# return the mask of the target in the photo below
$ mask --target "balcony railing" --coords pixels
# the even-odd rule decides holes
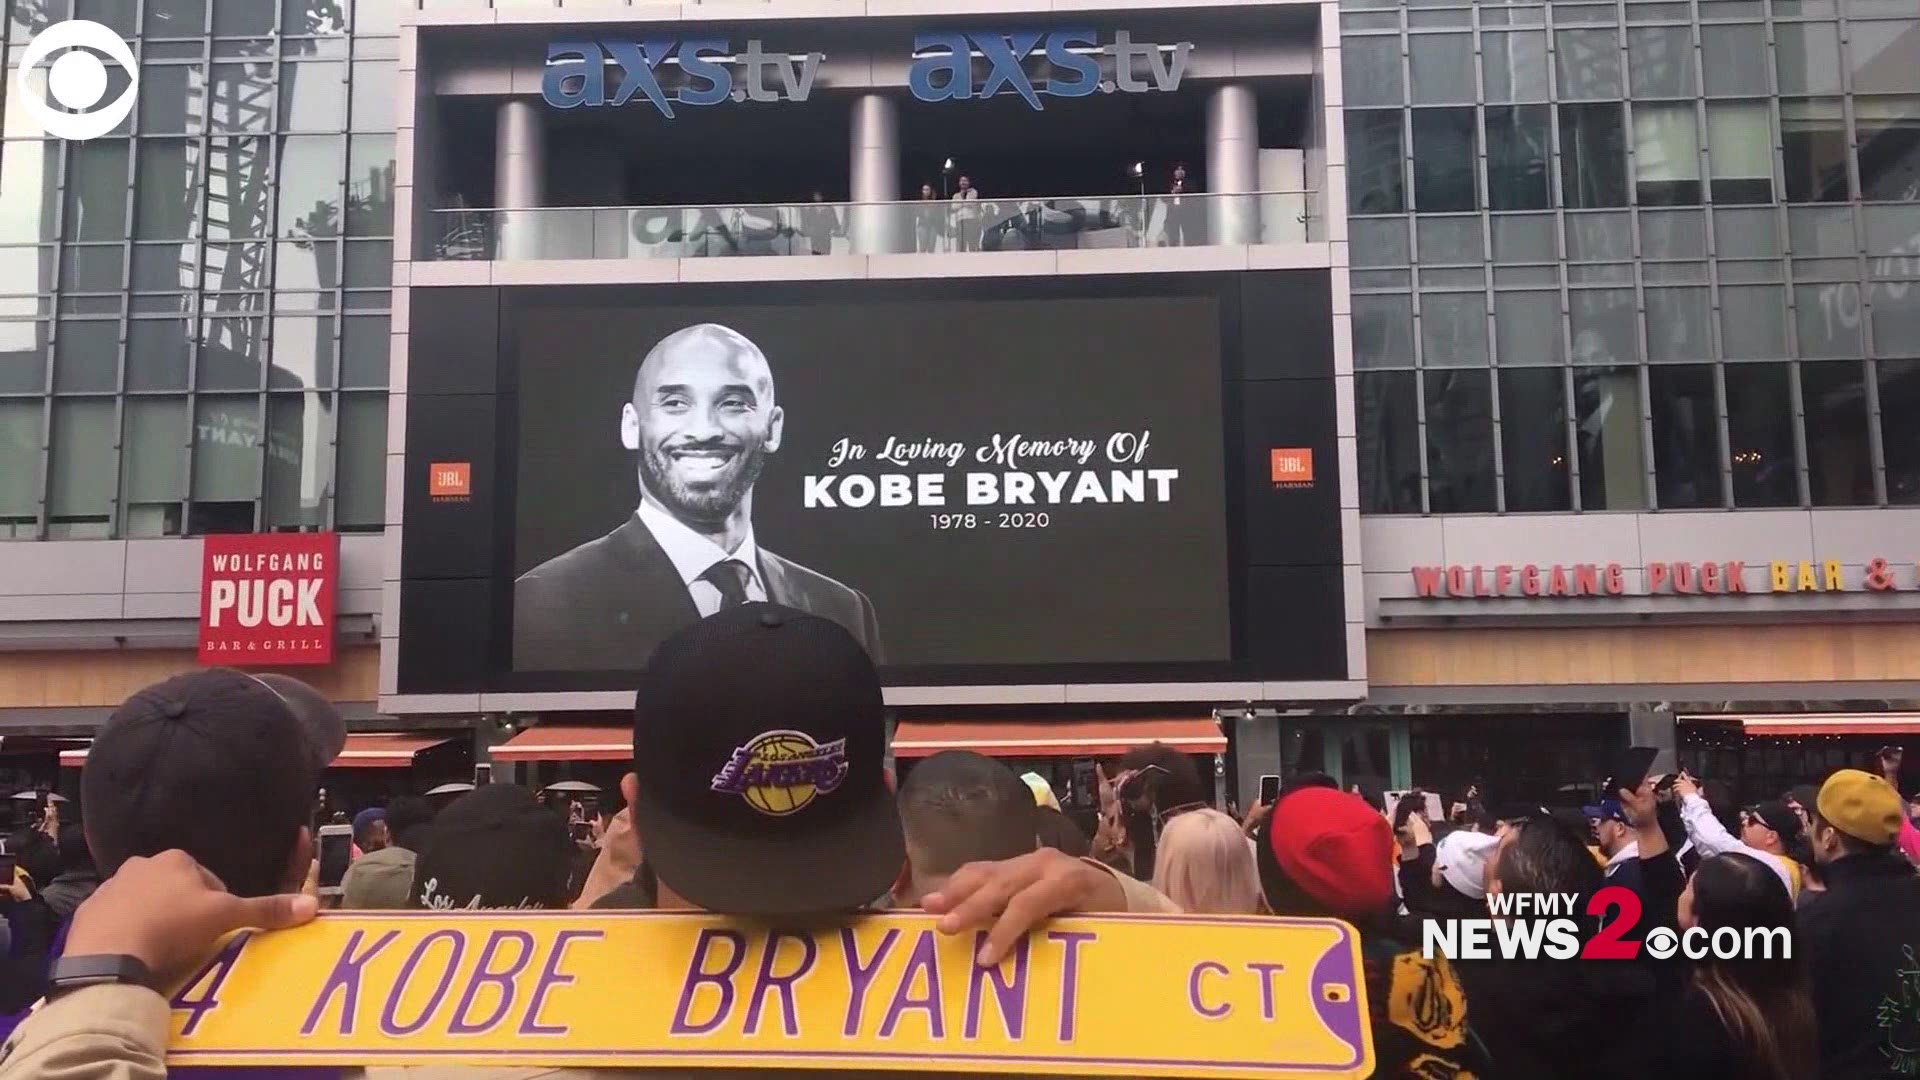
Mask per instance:
[[[1317,195],[1311,192],[1261,192],[1236,194],[1140,195],[952,201],[439,210],[435,258],[450,260],[619,259],[896,254],[1173,247],[1301,243],[1324,238],[1316,213]]]

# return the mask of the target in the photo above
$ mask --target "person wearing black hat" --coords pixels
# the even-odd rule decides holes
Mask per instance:
[[[438,814],[414,863],[412,907],[434,910],[567,909],[573,846],[565,818],[543,805],[531,790],[511,784],[488,784],[461,796]]]
[[[1800,842],[1802,831],[1799,816],[1781,800],[1771,800],[1741,810],[1741,837],[1734,837],[1713,813],[1697,782],[1683,774],[1673,784],[1688,838],[1701,857],[1731,852],[1746,854],[1771,869],[1787,889],[1789,897],[1797,898],[1802,880],[1802,866],[1789,855],[1789,850]]]

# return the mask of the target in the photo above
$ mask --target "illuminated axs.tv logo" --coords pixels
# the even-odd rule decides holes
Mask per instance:
[[[549,44],[542,89],[545,102],[559,109],[623,105],[641,95],[667,118],[675,118],[675,105],[710,106],[728,102],[807,101],[824,55],[816,52],[798,56],[765,52],[759,39],[747,40],[745,50],[736,54],[728,39],[661,38],[637,41],[613,39],[556,42]],[[609,96],[608,69],[619,71],[619,80]]]
[[[1180,86],[1194,45],[1188,41],[1168,46],[1134,42],[1129,31],[1116,31],[1112,43],[1101,45],[1094,29],[1077,28],[1056,31],[974,32],[935,32],[916,35],[909,84],[914,97],[926,101],[993,97],[1004,92],[1017,93],[1032,109],[1043,110],[1041,96],[1072,98],[1089,96],[1095,93],[1173,91]],[[986,74],[976,86],[975,57],[985,60]]]

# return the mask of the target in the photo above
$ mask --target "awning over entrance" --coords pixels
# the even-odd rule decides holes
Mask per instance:
[[[1138,718],[1087,720],[906,721],[897,726],[892,748],[897,758],[925,757],[948,749],[964,749],[995,757],[1093,757],[1118,755],[1143,744],[1160,742],[1186,753],[1222,753],[1228,742],[1211,716],[1184,718]]]
[[[1737,722],[1746,736],[1887,735],[1920,734],[1920,712],[1880,712],[1876,713],[1823,713],[1801,714],[1681,716],[1680,721]]]
[[[494,762],[569,761],[629,761],[633,756],[631,730],[625,727],[545,724],[523,730],[490,751]]]
[[[451,740],[443,736],[387,733],[357,733],[348,735],[341,753],[335,758],[330,767],[359,769],[378,768],[410,768],[419,752],[444,744]],[[85,765],[89,747],[62,751],[59,764],[66,767],[81,767]]]

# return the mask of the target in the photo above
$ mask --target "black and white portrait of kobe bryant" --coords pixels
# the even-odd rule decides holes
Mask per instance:
[[[519,670],[634,670],[643,667],[655,646],[675,631],[722,609],[754,601],[772,601],[837,621],[862,642],[877,661],[880,654],[875,611],[865,594],[761,547],[753,526],[754,489],[769,455],[779,450],[785,424],[768,361],[756,343],[726,326],[708,323],[682,328],[659,341],[640,363],[630,399],[619,410],[619,438],[638,457],[639,504],[619,527],[529,570],[515,582],[514,665]]]

